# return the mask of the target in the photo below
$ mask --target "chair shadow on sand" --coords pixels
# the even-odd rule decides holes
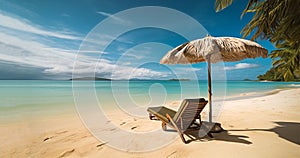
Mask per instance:
[[[213,141],[213,140],[230,142],[237,143],[247,144],[248,145],[253,143],[245,139],[250,137],[243,135],[234,135],[229,132],[232,131],[262,131],[273,132],[275,133],[281,138],[296,144],[300,146],[300,134],[299,136],[300,130],[300,123],[296,122],[273,122],[277,124],[277,126],[273,128],[269,129],[235,129],[225,130],[219,133],[215,133],[213,134],[213,138],[209,138],[209,137],[205,135],[205,131],[202,130],[185,133],[185,136],[189,137],[188,141],[187,139],[187,143],[189,143],[195,141]],[[166,131],[172,132],[176,132],[175,130],[169,129]]]
[[[217,133],[213,134],[213,139],[206,135],[207,133],[208,132],[201,129],[200,130],[196,130],[185,133],[185,136],[189,138],[186,142],[187,144],[192,142],[195,141],[210,141],[214,140],[223,141],[239,143],[247,144],[251,144],[253,143],[249,141],[244,139],[245,138],[249,138],[248,136],[238,135],[233,135],[229,133],[229,132],[225,130],[219,133]],[[176,132],[176,130],[170,129],[165,130],[168,132]]]

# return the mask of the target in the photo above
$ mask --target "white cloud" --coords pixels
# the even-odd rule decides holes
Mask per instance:
[[[83,49],[77,50],[73,49],[75,50],[67,50],[59,48],[53,48],[49,47],[51,48],[44,48],[44,49],[48,50],[46,49],[60,51],[71,53],[75,53],[79,52],[81,54],[98,54],[96,55],[105,54],[109,54],[109,52],[105,52],[97,50],[87,50]]]
[[[73,40],[80,40],[83,38],[68,34],[70,33],[68,32],[55,32],[43,29],[43,28],[35,24],[33,24],[29,21],[27,19],[21,18],[20,17],[16,18],[11,16],[6,15],[0,12],[0,26],[5,28],[10,29],[16,30],[29,33],[43,36],[47,36],[64,39]]]
[[[111,42],[115,41],[119,42],[123,44],[132,44],[134,43],[127,39],[126,38],[114,37],[108,34],[105,34],[96,33],[92,34],[89,34],[88,38],[84,39],[83,44],[82,46],[81,44],[81,49],[88,50],[98,50],[103,48],[104,47],[108,46]],[[118,50],[118,51],[122,51],[123,47],[119,47]]]
[[[252,68],[259,67],[259,65],[257,64],[241,63],[239,63],[233,66],[225,66],[225,70],[234,70],[243,69]]]
[[[135,49],[131,49],[128,51],[122,54],[123,57],[131,57],[135,59],[140,60],[144,58],[148,58],[149,60],[149,56],[152,52],[149,50],[137,49],[137,48]],[[125,48],[123,50],[119,50],[119,51],[123,51],[127,50]]]
[[[100,11],[97,12],[97,13],[106,17],[112,18],[114,20],[119,23],[123,24],[127,24],[127,26],[130,22],[115,16],[115,15],[108,13]]]
[[[21,40],[16,37],[14,37],[0,33],[0,37],[5,37],[6,40],[0,40],[0,49],[2,50],[0,54],[0,60],[5,62],[12,63],[18,65],[28,66],[36,68],[42,68],[45,75],[67,76],[70,78],[73,71],[73,66],[75,59],[75,53],[68,50],[61,49],[55,48],[49,48],[49,46],[33,41],[27,41]],[[113,78],[117,79],[140,78],[157,78],[164,77],[163,73],[144,68],[136,68],[128,66],[120,65],[116,65],[112,63],[108,60],[102,59],[100,60],[81,54],[77,56],[75,73],[81,75],[81,76],[93,74],[95,73],[101,75],[105,75],[102,77],[110,77],[111,72],[113,74]]]
[[[193,71],[202,71],[204,69],[200,68],[192,68]]]
[[[78,50],[72,50],[60,48],[52,47],[48,45],[43,43],[38,39],[27,37],[31,35],[26,34],[22,34],[18,36],[7,34],[4,32],[0,32],[0,59],[1,63],[7,63],[15,65],[36,68],[35,70],[42,75],[50,76],[54,76],[58,78],[64,77],[65,79],[70,78],[73,72],[73,66],[75,59],[75,55]],[[84,55],[87,53],[102,53],[97,51],[91,50],[82,50],[78,56],[77,54],[76,67],[76,74],[79,74],[83,76],[93,74],[95,73],[102,77],[110,77],[112,72],[114,79],[127,79],[131,77],[134,78],[158,78],[166,76],[163,73],[144,68],[136,68],[128,66],[120,65],[116,65],[110,61],[105,59],[98,60],[97,58],[92,57]],[[102,52],[103,55],[108,52]],[[23,40],[28,39],[30,40]]]
[[[179,71],[186,72],[190,72],[201,71],[204,69],[200,68],[189,67],[191,66],[187,67],[179,67],[175,68],[175,70],[181,72]]]
[[[76,59],[76,71],[75,73],[83,76],[96,73],[98,75],[102,77],[112,77],[116,79],[141,78],[145,79],[150,78],[158,78],[165,77],[167,74],[146,68],[136,68],[131,65],[117,65],[106,59],[99,59],[87,55],[93,53],[102,54],[108,54],[108,52],[97,51],[99,47],[101,48],[101,42],[105,43],[107,41],[114,40],[114,38],[108,35],[101,35],[101,38],[96,39],[90,43],[85,47],[81,47],[80,53],[76,56],[78,51],[75,49],[70,49],[65,47],[63,48],[56,47],[59,43],[54,42],[52,37],[58,38],[62,41],[68,41],[74,44],[78,43],[79,37],[59,32],[48,30],[33,23],[25,19],[13,16],[4,15],[0,11],[0,64],[6,64],[15,65],[19,67],[23,67],[30,68],[38,74],[42,76],[52,76],[55,78],[65,79],[70,78],[73,72],[74,60]],[[10,70],[18,74],[17,70]],[[125,39],[116,39],[121,42]]]
[[[66,17],[72,17],[70,15],[66,13],[62,13],[61,16]]]
[[[161,72],[151,70],[146,68],[137,68],[126,66],[120,66],[116,65],[115,69],[113,69],[112,73],[112,77],[118,79],[128,79],[132,78],[147,79],[158,79],[167,77],[170,74]]]

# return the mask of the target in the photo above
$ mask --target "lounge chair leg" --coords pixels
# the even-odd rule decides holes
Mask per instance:
[[[180,137],[184,144],[185,143],[186,144],[187,143],[183,135],[184,134],[180,134]]]
[[[150,112],[149,114],[149,119],[152,120],[154,120],[152,119],[156,116],[153,116]]]
[[[166,123],[164,122],[162,122],[162,128],[165,132],[167,130]]]
[[[207,134],[210,138],[214,138],[212,134],[210,132]]]
[[[172,124],[174,128],[175,128],[179,135],[182,141],[186,144],[188,142],[186,142],[182,132],[181,131],[170,116],[169,114],[166,114],[166,116],[168,119]]]

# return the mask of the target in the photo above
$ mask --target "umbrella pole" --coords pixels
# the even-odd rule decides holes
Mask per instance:
[[[210,56],[209,56],[207,61],[208,67],[208,95],[209,111],[209,122],[212,122],[212,103],[211,94],[212,96],[211,87],[211,65]]]
[[[223,131],[223,128],[222,128],[220,123],[212,123],[212,100],[211,95],[212,97],[211,78],[211,60],[209,55],[207,62],[208,66],[208,95],[209,111],[209,122],[211,126],[210,128],[210,132],[219,132]]]

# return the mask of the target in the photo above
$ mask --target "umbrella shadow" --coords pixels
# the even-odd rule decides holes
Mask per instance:
[[[295,144],[300,145],[300,134],[299,136],[300,130],[300,123],[296,122],[273,122],[277,124],[277,126],[273,128],[269,129],[239,129],[227,130],[230,131],[265,131],[272,132],[276,133],[279,137]]]

